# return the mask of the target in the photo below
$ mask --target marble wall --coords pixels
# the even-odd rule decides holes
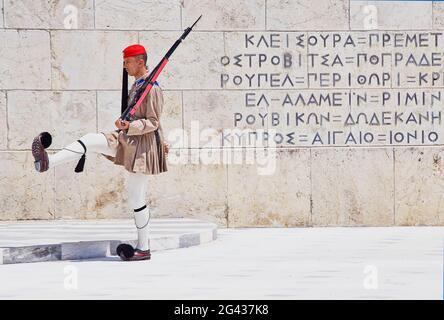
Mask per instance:
[[[164,91],[165,104],[161,122],[167,138],[172,145],[168,173],[148,177],[150,185],[146,201],[151,205],[154,217],[193,217],[215,222],[221,227],[399,226],[444,224],[444,173],[441,113],[443,105],[444,71],[444,3],[429,1],[277,0],[130,0],[2,0],[0,25],[0,220],[121,218],[133,216],[126,199],[126,171],[99,155],[89,156],[83,174],[74,173],[75,163],[54,168],[42,174],[35,172],[30,146],[33,137],[43,130],[53,133],[52,154],[87,133],[112,131],[120,110],[121,52],[128,44],[141,43],[148,49],[148,67],[153,68],[183,31],[202,13],[202,18],[193,31],[175,52],[158,80]],[[321,115],[334,118],[320,124]],[[367,121],[355,121],[360,113]],[[275,141],[275,133],[284,140]],[[369,98],[359,102],[357,96]],[[268,135],[264,141],[255,138]],[[420,124],[419,114],[425,116]]]

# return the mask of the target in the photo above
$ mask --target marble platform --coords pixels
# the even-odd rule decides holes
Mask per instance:
[[[8,264],[64,260],[73,260],[104,257],[116,254],[116,248],[121,242],[136,244],[137,233],[133,220],[129,219],[116,219],[112,220],[71,220],[0,222],[0,264]],[[172,218],[168,219],[151,219],[150,224],[150,247],[152,252],[161,250],[182,248],[197,245],[215,240],[217,236],[217,225],[196,219]]]

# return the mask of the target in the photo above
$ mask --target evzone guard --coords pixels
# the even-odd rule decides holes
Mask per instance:
[[[168,152],[168,145],[165,141],[160,120],[164,105],[164,101],[162,89],[156,82],[137,110],[132,121],[117,119],[114,124],[119,130],[112,132],[88,133],[76,141],[66,146],[60,151],[52,155],[47,153],[45,149],[51,145],[52,137],[48,132],[41,132],[32,142],[32,152],[35,159],[35,167],[37,171],[44,172],[59,165],[74,161],[79,161],[74,171],[82,173],[87,153],[99,153],[117,165],[123,166],[128,172],[127,188],[129,203],[134,212],[134,217],[138,235],[138,242],[133,255],[129,260],[141,260],[150,259],[149,232],[150,209],[145,200],[148,184],[147,175],[156,175],[167,171],[166,157]],[[145,48],[141,45],[136,44],[123,49],[124,74],[135,77],[135,81],[127,95],[128,106],[137,98],[137,92],[148,76],[146,65],[147,55]],[[123,83],[127,82],[126,78]]]

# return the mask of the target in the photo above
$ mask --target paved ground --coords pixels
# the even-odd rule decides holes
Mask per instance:
[[[131,299],[363,299],[443,299],[443,250],[444,228],[432,227],[401,228],[368,228],[244,229],[219,229],[217,240],[202,245],[174,250],[160,251],[152,256],[152,260],[140,262],[122,262],[114,257],[90,260],[50,262],[8,265],[0,266],[0,299],[25,298],[60,299],[112,299],[116,298]]]

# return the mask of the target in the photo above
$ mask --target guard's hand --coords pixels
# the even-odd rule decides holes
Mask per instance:
[[[124,130],[129,128],[129,121],[127,121],[121,120],[120,118],[115,121],[115,126],[119,129]]]

